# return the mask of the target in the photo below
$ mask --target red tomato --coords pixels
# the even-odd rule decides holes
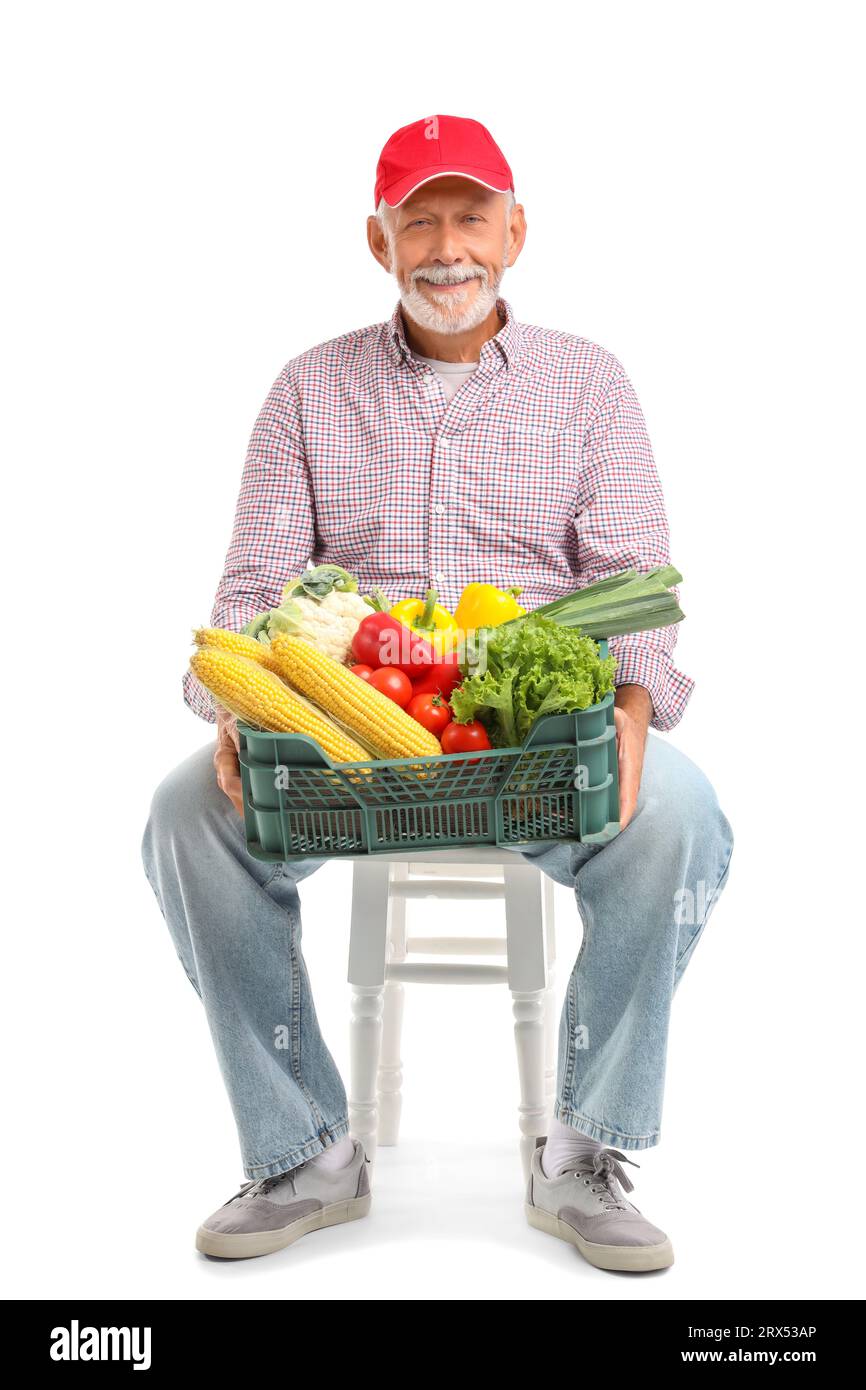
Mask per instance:
[[[467,723],[459,723],[453,720],[443,730],[440,740],[444,753],[455,753],[487,749],[492,747],[485,728],[480,721],[474,720]]]
[[[444,729],[451,721],[451,711],[446,701],[438,693],[429,693],[415,694],[406,708],[409,715],[438,738]]]
[[[400,706],[405,707],[413,696],[413,690],[411,681],[405,673],[396,667],[384,666],[373,671],[367,680],[369,684],[387,696]]]
[[[438,662],[413,680],[414,689],[416,694],[432,692],[439,692],[447,701],[456,686],[462,682],[463,677],[455,655],[450,653],[448,658]]]
[[[351,671],[362,679],[369,680],[369,679],[373,672],[373,668],[371,666],[363,664],[356,664],[350,667]]]

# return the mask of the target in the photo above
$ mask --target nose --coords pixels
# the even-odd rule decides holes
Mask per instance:
[[[437,262],[448,266],[459,263],[463,260],[459,239],[453,230],[444,225],[439,230],[431,249],[433,262]]]

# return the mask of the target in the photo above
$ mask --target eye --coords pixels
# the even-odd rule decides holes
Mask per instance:
[[[483,220],[479,215],[473,214],[469,214],[465,220],[480,222]]]

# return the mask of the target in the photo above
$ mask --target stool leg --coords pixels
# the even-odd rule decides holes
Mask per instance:
[[[402,1079],[401,1043],[405,987],[400,981],[386,980],[384,996],[384,1013],[377,1085],[378,1113],[378,1145],[393,1146],[398,1143],[402,1104]],[[406,899],[401,897],[390,897],[390,922],[386,958],[386,963],[406,961]],[[403,862],[394,862],[391,866],[390,883],[406,880],[409,875],[409,865]]]
[[[540,871],[528,864],[504,867],[505,901],[509,985],[512,995],[520,1092],[519,1121],[521,1134],[520,1149],[524,1181],[528,1181],[531,1157],[537,1136],[545,1134],[547,1127],[547,1104],[545,1092],[545,997],[547,986],[546,951]]]
[[[363,1142],[367,1156],[373,1164],[378,1141],[378,1109],[376,1093],[376,1075],[381,1042],[384,988],[356,988],[352,990],[350,1008],[350,1082],[348,1100],[348,1110],[350,1133]]]
[[[348,1090],[348,1106],[350,1133],[363,1142],[367,1155],[373,1164],[378,1138],[378,1112],[376,1081],[381,1045],[389,900],[389,865],[387,861],[373,859],[354,862],[348,980],[352,988],[350,1020],[350,1082]]]

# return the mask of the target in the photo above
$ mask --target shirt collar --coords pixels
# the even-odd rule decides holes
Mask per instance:
[[[503,323],[498,332],[481,347],[479,358],[481,364],[498,352],[510,369],[517,365],[522,345],[522,333],[510,304],[500,296],[496,301],[496,306]],[[406,340],[399,299],[387,325],[389,346],[397,362],[412,360],[411,351]]]

